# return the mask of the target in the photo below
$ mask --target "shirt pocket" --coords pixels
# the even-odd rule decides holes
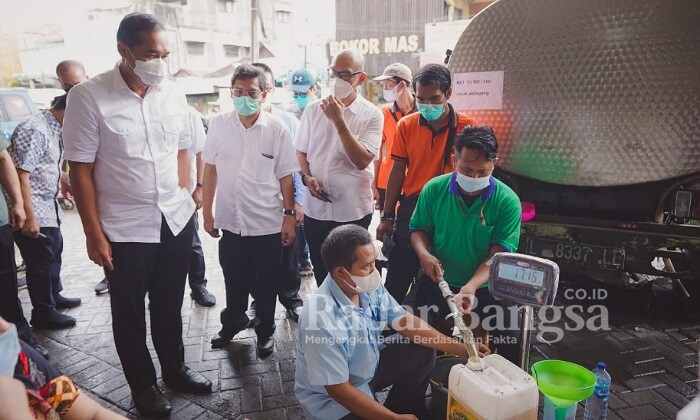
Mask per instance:
[[[268,184],[276,181],[275,161],[276,157],[269,153],[256,153],[250,158],[246,159],[243,163],[246,167],[244,174],[250,180],[257,183]]]
[[[181,117],[170,117],[156,124],[157,140],[163,148],[165,152],[169,153],[178,148],[178,144],[181,132],[184,130],[184,123]]]
[[[136,124],[133,120],[123,117],[109,117],[105,118],[105,125],[109,133],[107,148],[113,150],[120,152],[128,156],[142,156],[145,151],[145,138],[137,133],[138,128]]]

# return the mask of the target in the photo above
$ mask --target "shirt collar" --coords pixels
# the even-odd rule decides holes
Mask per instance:
[[[393,113],[401,115],[402,117],[405,116],[401,112],[396,101],[394,101],[392,107],[392,111]],[[413,106],[409,114],[416,112],[417,112],[417,102],[415,99],[415,95],[411,95],[413,96]]]
[[[449,128],[454,122],[455,115],[454,114],[454,110],[451,104],[448,101],[448,109],[449,117],[446,124],[440,128],[436,131],[430,123],[429,121],[419,114],[419,125],[425,126],[432,132],[434,136],[439,134],[443,132]],[[415,101],[414,103],[414,108],[418,109]]]
[[[55,117],[50,111],[51,110],[48,109],[41,111],[49,126],[50,127],[54,129],[58,129],[60,132],[61,126],[61,125]]]
[[[266,111],[262,110],[261,111],[253,126],[248,129],[252,129],[255,127],[259,126],[263,127],[267,127],[270,113]],[[238,112],[234,110],[231,113],[234,123],[241,128],[245,130],[246,129],[243,125],[240,119]]]
[[[493,176],[489,176],[489,186],[483,190],[480,196],[483,202],[492,196],[497,186],[496,180]],[[451,194],[459,196],[462,194],[459,188],[459,184],[457,182],[457,173],[453,172],[450,180],[448,189]]]
[[[360,310],[340,288],[336,281],[328,274],[324,282],[329,282],[329,290],[331,295],[335,300],[338,304],[343,312],[356,311]],[[368,306],[367,294],[360,294],[360,308],[367,308]]]
[[[359,112],[360,104],[360,103],[364,98],[358,93],[355,99],[346,109],[349,109],[352,113],[356,114]]]

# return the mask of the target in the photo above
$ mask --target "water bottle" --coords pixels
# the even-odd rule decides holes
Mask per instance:
[[[611,379],[610,375],[606,372],[606,364],[603,362],[597,362],[597,368],[592,370],[592,371],[596,378],[596,383],[594,393],[586,400],[584,412],[584,420],[604,420],[607,416],[607,409]]]

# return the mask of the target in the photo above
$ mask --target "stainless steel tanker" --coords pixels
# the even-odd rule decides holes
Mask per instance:
[[[684,297],[689,311],[700,309],[700,1],[689,0],[499,0],[474,17],[461,36],[448,63],[453,74],[481,72],[503,72],[502,104],[494,109],[460,109],[496,130],[500,145],[499,178],[513,187],[523,201],[534,202],[537,216],[523,225],[520,252],[556,260],[564,272],[575,272],[604,281],[636,286],[661,277],[671,278]]]

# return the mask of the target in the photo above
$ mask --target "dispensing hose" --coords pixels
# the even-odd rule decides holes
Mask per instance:
[[[467,366],[470,370],[477,371],[483,370],[482,362],[478,355],[474,337],[472,332],[466,325],[461,314],[452,299],[454,296],[449,286],[442,276],[438,276],[438,284],[443,296],[446,300],[451,313],[448,317],[453,317],[455,325],[459,331],[463,339],[469,355]]]

